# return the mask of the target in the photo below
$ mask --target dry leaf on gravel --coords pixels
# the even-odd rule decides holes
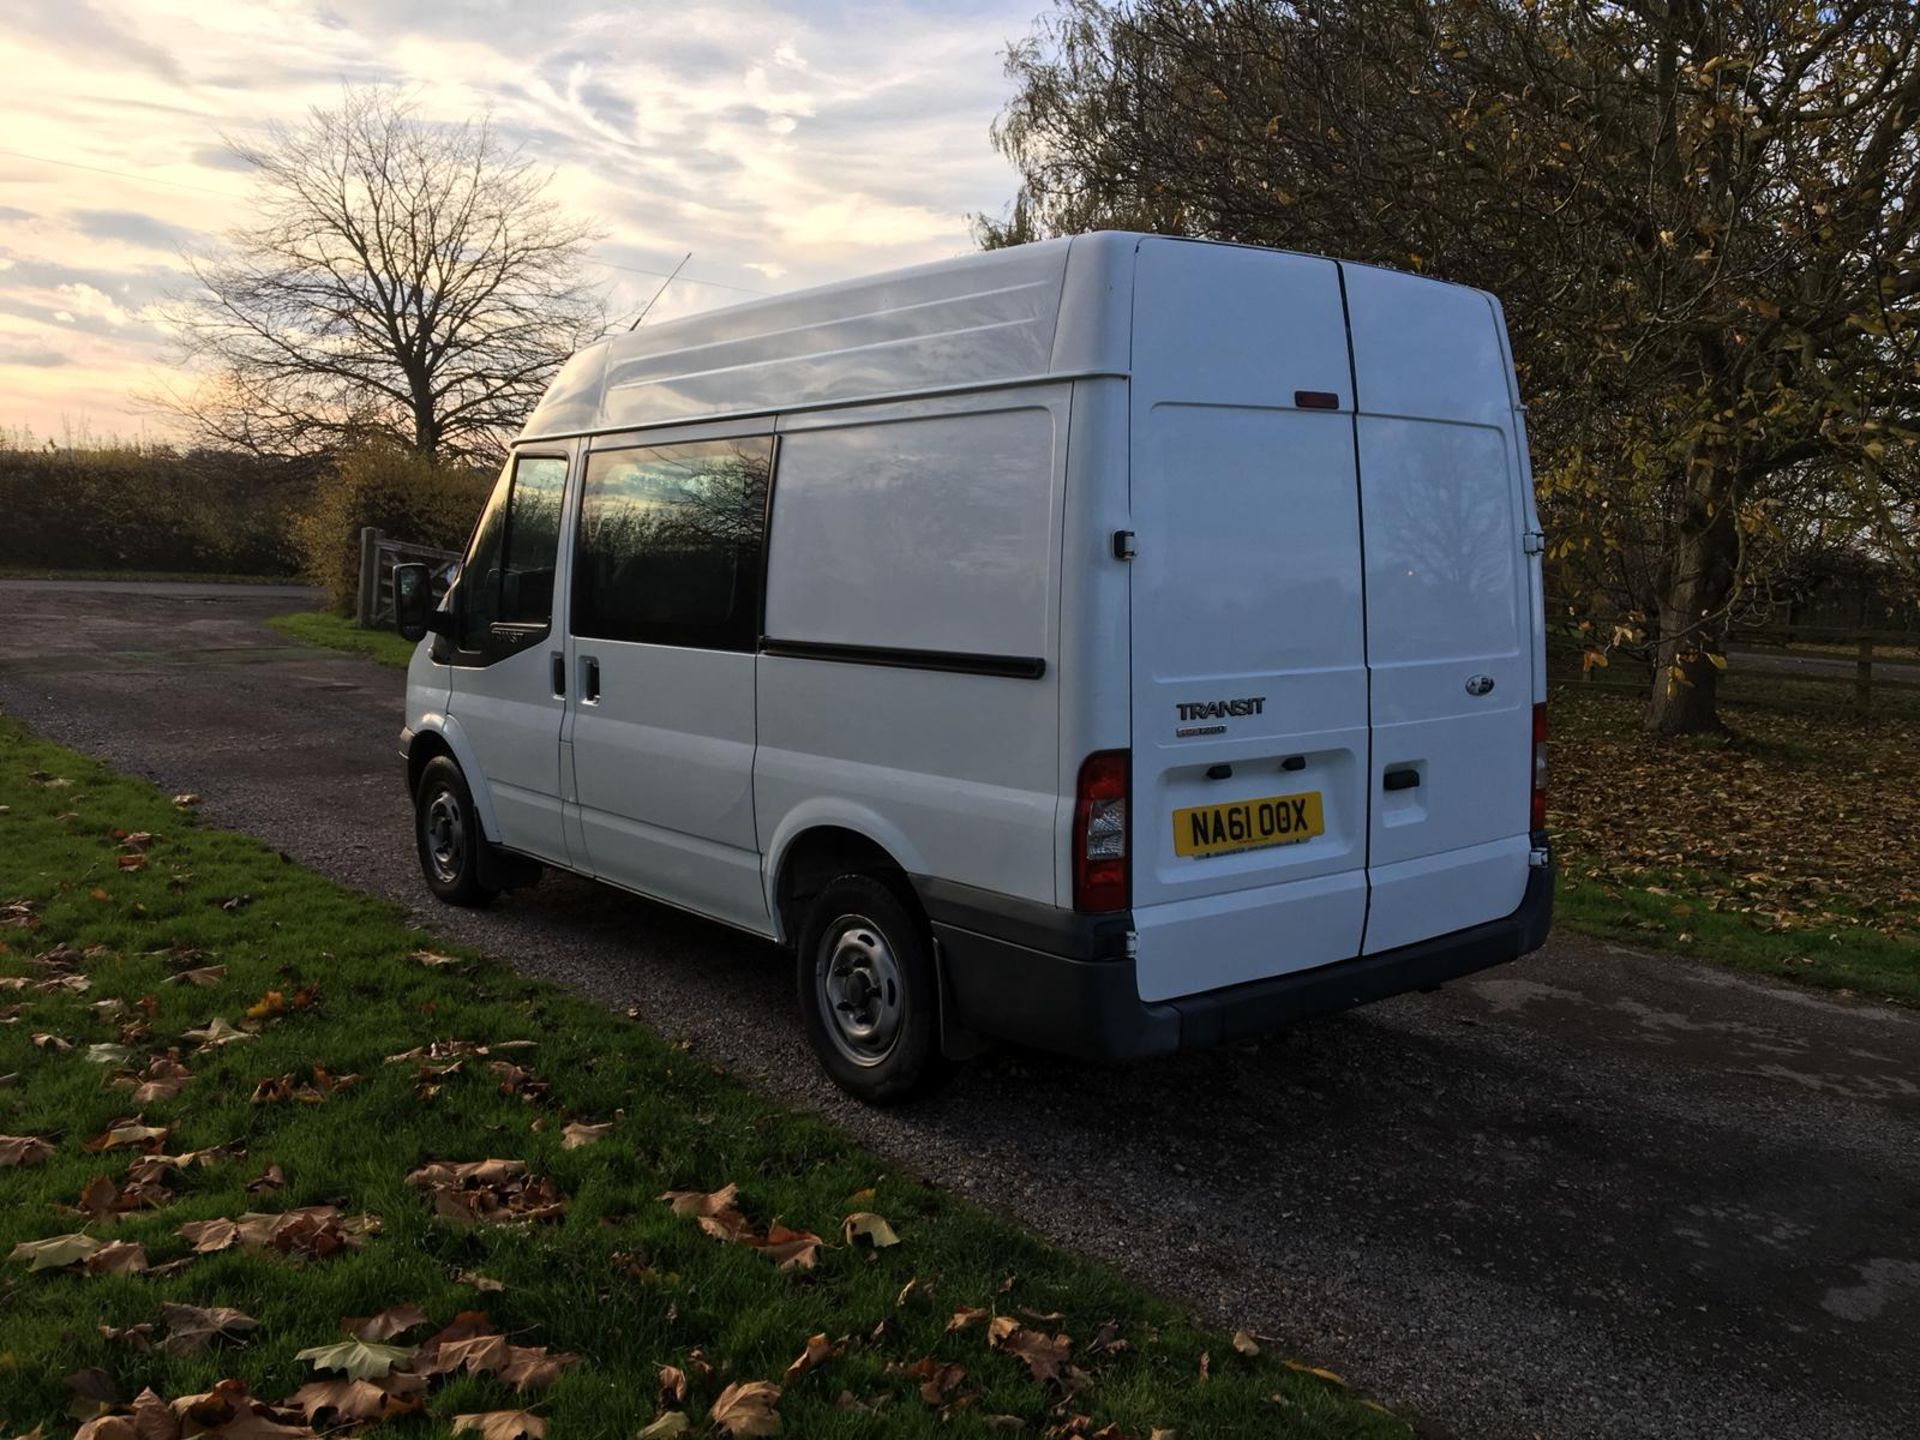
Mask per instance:
[[[776,1408],[782,1392],[779,1386],[765,1381],[748,1381],[730,1384],[723,1390],[710,1411],[709,1418],[724,1434],[738,1439],[781,1434],[782,1422]]]
[[[202,797],[198,793],[187,792],[173,796],[171,802],[176,808],[187,809],[198,806],[202,801]]]
[[[452,1424],[452,1433],[476,1432],[486,1440],[542,1440],[547,1430],[547,1422],[540,1417],[524,1411],[496,1411],[457,1415]]]
[[[169,1332],[161,1347],[167,1354],[182,1355],[197,1353],[217,1340],[233,1341],[241,1339],[245,1333],[256,1328],[259,1322],[237,1309],[217,1306],[204,1308],[185,1304],[165,1303],[161,1309],[162,1319]]]
[[[42,1138],[31,1136],[0,1136],[0,1168],[39,1164],[55,1153],[54,1147]]]

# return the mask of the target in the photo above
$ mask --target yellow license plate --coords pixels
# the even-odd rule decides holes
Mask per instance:
[[[1175,810],[1173,818],[1175,854],[1182,856],[1201,856],[1298,843],[1324,833],[1324,822],[1319,791]]]

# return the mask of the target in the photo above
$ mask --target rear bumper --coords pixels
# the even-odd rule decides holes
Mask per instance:
[[[1448,981],[1523,956],[1544,944],[1550,923],[1554,882],[1551,864],[1532,868],[1519,908],[1502,919],[1384,952],[1210,992],[1153,1003],[1138,996],[1133,961],[1123,954],[1094,958],[1041,947],[1026,925],[982,927],[986,912],[977,897],[962,907],[936,887],[923,896],[937,942],[950,1019],[961,1027],[1017,1043],[1091,1059],[1135,1059],[1200,1048],[1266,1033],[1299,1021]]]

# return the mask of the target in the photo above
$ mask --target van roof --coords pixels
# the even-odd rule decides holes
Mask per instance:
[[[1107,231],[982,252],[753,301],[602,339],[571,356],[552,382],[519,436],[520,441],[649,427],[1042,380],[1129,373],[1132,255],[1148,235]]]

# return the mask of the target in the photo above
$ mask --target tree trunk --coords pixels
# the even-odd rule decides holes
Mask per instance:
[[[1645,728],[1652,733],[1670,735],[1716,732],[1724,728],[1717,714],[1717,684],[1719,669],[1708,656],[1719,651],[1720,615],[1729,598],[1734,578],[1737,540],[1726,498],[1701,495],[1698,510],[1676,539],[1661,586],[1659,639]]]

